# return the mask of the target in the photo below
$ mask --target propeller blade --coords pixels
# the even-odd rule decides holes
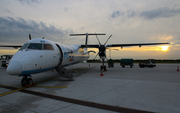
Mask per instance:
[[[106,45],[106,44],[112,35],[112,33],[107,40],[104,45]]]
[[[31,34],[29,34],[29,40],[31,40]]]
[[[99,55],[99,51],[98,53],[93,60],[95,60],[95,58]]]
[[[96,35],[96,37],[98,41],[100,46],[101,44],[98,38],[97,35]],[[95,33],[96,34],[96,33]]]

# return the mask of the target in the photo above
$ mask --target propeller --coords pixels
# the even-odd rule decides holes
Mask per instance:
[[[106,45],[106,44],[112,35],[112,33],[107,40],[104,45]]]
[[[99,54],[99,52],[98,52],[93,60],[95,60],[95,59]]]
[[[96,34],[96,37],[99,43],[100,46],[101,44]]]
[[[95,57],[94,60],[99,54],[100,58],[102,57],[106,58],[106,53],[105,55],[106,48],[106,44],[111,37],[113,35],[111,34],[108,38],[104,44],[105,45],[102,45],[98,37],[97,36],[96,34],[96,38],[97,38],[99,45],[99,49],[98,47],[99,51]]]
[[[31,40],[31,34],[29,34],[29,40]]]

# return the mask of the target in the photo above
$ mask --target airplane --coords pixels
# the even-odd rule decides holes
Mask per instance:
[[[73,78],[73,75],[67,70],[64,68],[67,66],[82,62],[83,61],[87,61],[89,57],[89,53],[92,52],[96,52],[94,51],[87,51],[87,48],[98,48],[99,50],[98,54],[101,59],[103,60],[103,64],[100,68],[105,70],[104,60],[106,57],[106,49],[114,47],[120,47],[122,48],[128,46],[137,46],[141,47],[143,45],[153,45],[166,44],[170,44],[168,43],[155,43],[135,44],[106,44],[112,35],[109,37],[107,41],[103,44],[101,44],[97,36],[98,35],[104,35],[106,34],[87,33],[85,34],[70,34],[70,36],[81,36],[85,35],[86,37],[85,44],[83,45],[67,45],[48,40],[43,38],[39,38],[31,39],[31,34],[29,34],[29,38],[30,40],[26,42],[23,46],[16,45],[10,46],[12,45],[5,46],[7,45],[0,45],[0,47],[10,47],[17,48],[21,47],[15,54],[12,58],[6,70],[9,75],[20,76],[22,76],[21,84],[23,87],[27,85],[33,85],[32,74],[34,74],[44,72],[48,70],[56,69],[57,72],[61,75],[66,78],[71,79]],[[88,36],[90,35],[94,35],[97,37],[99,44],[95,44],[91,45],[88,44]]]

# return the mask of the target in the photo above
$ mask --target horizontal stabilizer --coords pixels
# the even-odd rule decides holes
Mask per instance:
[[[85,34],[70,34],[70,36],[78,36],[91,35],[105,35],[107,34],[101,33],[97,33],[99,34],[93,33],[87,33]]]
[[[88,36],[91,35],[107,35],[103,33],[97,33],[99,34],[93,33],[87,33],[85,34],[70,34],[70,36],[82,36],[86,35],[85,45],[87,45],[88,41]]]

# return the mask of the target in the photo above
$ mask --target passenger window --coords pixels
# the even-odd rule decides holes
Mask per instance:
[[[44,50],[54,50],[51,44],[44,44]]]
[[[42,44],[38,43],[31,43],[28,47],[28,49],[33,49],[42,50]]]

